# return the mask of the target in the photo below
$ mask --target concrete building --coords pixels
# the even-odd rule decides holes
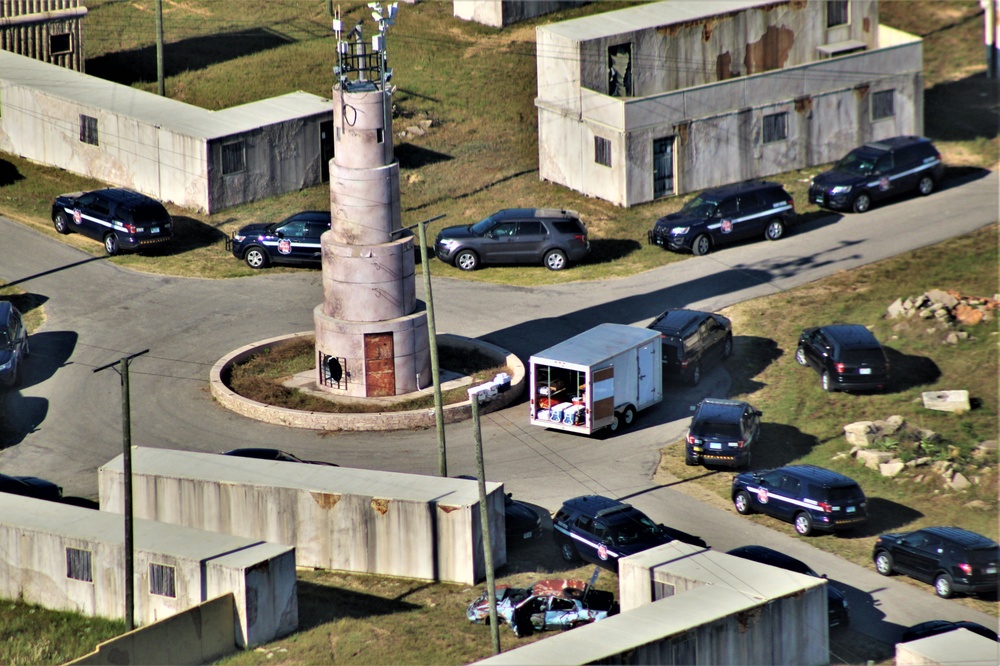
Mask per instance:
[[[0,0],[0,49],[81,72],[85,69],[82,21],[89,11],[77,0]]]
[[[620,560],[619,575],[621,614],[478,662],[484,664],[544,664],[552,666],[598,663],[682,665],[741,664],[825,664],[829,662],[829,637],[825,581],[675,541]]]
[[[208,110],[5,51],[0,51],[0,151],[16,154],[39,163],[55,166],[118,186],[127,187],[183,207],[210,212],[315,185],[325,180],[328,161],[333,154],[331,101],[308,93],[297,92],[218,111]]]
[[[294,548],[137,518],[134,522],[134,619],[139,625],[154,622],[226,593],[234,594],[236,609],[235,635],[238,646],[247,647],[264,643],[294,631],[299,626]],[[0,492],[0,598],[22,599],[52,609],[112,618],[125,618],[125,550],[123,516]]]
[[[944,666],[960,664],[964,666],[995,666],[1000,663],[1000,643],[963,629],[952,631],[919,640],[895,644],[895,666]]]
[[[498,28],[570,7],[586,4],[590,0],[453,0],[453,15],[459,18]]]
[[[358,469],[258,460],[213,454],[135,447],[132,454],[134,516],[296,547],[296,564],[311,567],[472,584],[485,577],[477,481]],[[499,568],[506,563],[503,484],[487,482],[489,522],[494,565]],[[123,512],[123,476],[121,455],[99,469],[100,505],[104,511]]]
[[[902,134],[921,134],[923,126],[922,40],[878,24],[878,0],[782,1],[736,0],[709,2],[676,0],[652,3],[536,28],[539,177],[622,206],[632,206],[660,198],[834,161],[858,144]]]

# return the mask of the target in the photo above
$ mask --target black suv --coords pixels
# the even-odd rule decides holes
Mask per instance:
[[[571,262],[580,261],[590,253],[590,247],[586,228],[575,211],[548,209],[506,209],[497,212],[473,225],[448,227],[437,235],[434,248],[438,259],[468,272],[484,264],[541,263],[551,270],[562,270]]]
[[[744,559],[776,567],[793,572],[818,578],[826,579],[826,575],[820,575],[803,562],[781,552],[759,545],[749,545],[730,550],[727,554]],[[828,582],[826,587],[828,599],[828,618],[830,627],[840,626],[845,627],[849,625],[849,615],[847,598],[842,591]]]
[[[811,367],[820,374],[822,387],[824,391],[847,390],[884,390],[888,384],[890,365],[881,344],[865,326],[853,324],[840,324],[805,329],[800,336],[795,358],[800,365]]]
[[[0,301],[0,385],[10,387],[20,384],[23,374],[23,361],[29,354],[29,346],[26,326],[20,313],[14,305],[8,301]]]
[[[697,405],[686,438],[685,461],[687,465],[716,465],[730,467],[750,467],[752,451],[759,438],[761,412],[745,402],[729,400],[706,398]]]
[[[634,554],[672,541],[664,526],[656,524],[644,514],[630,505],[610,498],[596,495],[586,495],[567,500],[553,518],[554,537],[564,559],[571,563],[579,558],[617,573],[619,558]]]
[[[703,191],[684,205],[680,211],[658,219],[649,234],[649,242],[677,251],[687,250],[696,255],[705,255],[714,247],[730,242],[761,235],[770,240],[778,240],[796,220],[793,198],[778,183],[756,180]]]
[[[690,385],[696,385],[701,381],[702,365],[729,357],[733,349],[733,341],[730,320],[722,315],[700,311],[679,309],[666,311],[654,319],[647,327],[661,333],[663,375],[681,375]]]
[[[62,235],[74,231],[103,242],[108,255],[115,255],[120,252],[138,251],[165,243],[172,238],[172,218],[161,203],[145,195],[124,188],[109,188],[87,192],[79,192],[59,195],[53,203],[51,214],[55,230]]]
[[[321,266],[321,235],[331,228],[331,214],[326,211],[304,211],[293,215],[280,222],[272,223],[256,223],[244,226],[234,233],[227,241],[227,247],[237,259],[243,259],[251,268],[260,269],[273,263],[314,265]]]
[[[867,503],[864,493],[854,480],[833,471],[810,465],[796,465],[767,471],[745,472],[735,476],[732,483],[731,496],[737,512],[744,515],[759,512],[793,523],[796,531],[806,537],[816,531],[834,531],[854,528],[867,522]]]
[[[873,551],[873,557],[876,568],[880,574],[887,576],[900,572],[922,581],[934,584],[937,594],[943,598],[949,598],[955,593],[996,593],[998,584],[998,562],[1000,558],[1000,546],[992,539],[958,527],[929,527],[907,533],[885,534],[877,538]]]
[[[916,190],[922,195],[931,194],[944,172],[944,165],[939,152],[927,138],[913,136],[899,136],[875,142],[868,143],[854,149],[835,164],[834,168],[814,177],[809,190],[809,200],[822,207],[840,210],[851,210],[856,213],[866,212],[874,202],[899,194]]]

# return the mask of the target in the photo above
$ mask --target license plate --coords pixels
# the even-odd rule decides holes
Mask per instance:
[[[989,574],[996,574],[997,572],[997,567],[993,566],[991,567],[987,567],[986,569],[986,573]]]
[[[859,370],[859,374],[864,375],[871,375],[872,371],[871,368],[860,368]]]
[[[150,230],[151,233],[155,234],[160,232],[160,228],[158,227],[152,227]]]
[[[722,448],[722,443],[713,442],[709,444],[709,448],[715,450],[721,450]]]
[[[849,507],[846,507],[846,512],[849,513],[853,513],[856,511],[856,507],[851,506],[847,506]]]
[[[533,537],[533,533],[529,531],[523,534],[523,539],[530,539]]]

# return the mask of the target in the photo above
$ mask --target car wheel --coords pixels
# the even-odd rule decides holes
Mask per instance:
[[[561,250],[550,250],[545,256],[544,261],[545,266],[550,270],[556,271],[564,269],[567,265],[567,258],[565,253]]]
[[[463,250],[455,256],[455,266],[465,271],[473,271],[479,266],[479,259],[475,252],[468,250]]]
[[[711,241],[707,235],[702,234],[695,239],[692,245],[692,252],[694,255],[701,256],[705,255],[711,250]]]
[[[689,374],[688,383],[692,386],[696,386],[700,383],[701,375],[701,369],[700,364],[695,364],[692,368]]]
[[[824,391],[828,392],[832,392],[834,389],[832,379],[829,372],[823,372],[821,376],[821,386]]]
[[[69,225],[64,212],[58,212],[53,220],[54,228],[60,234],[66,234],[70,233]]]
[[[807,366],[807,360],[803,348],[799,347],[796,352],[795,359],[798,364],[802,366]]]
[[[579,559],[578,554],[574,546],[569,541],[563,541],[560,545],[560,552],[564,560],[568,562],[574,562]]]
[[[856,213],[863,213],[869,211],[871,204],[871,199],[869,194],[865,192],[861,192],[855,197],[852,204],[852,210]]]
[[[804,512],[799,512],[794,519],[794,528],[797,533],[803,536],[809,536],[813,530],[813,521],[810,515]]]
[[[104,237],[104,244],[106,252],[109,256],[113,256],[119,253],[119,246],[117,236],[111,232]]]
[[[723,348],[722,355],[724,359],[728,359],[732,355],[733,349],[733,340],[731,335],[727,335],[724,344]]]
[[[938,596],[945,599],[951,598],[954,592],[953,587],[953,582],[951,576],[946,573],[938,575],[935,581],[935,590]]]
[[[783,237],[784,233],[784,224],[782,221],[775,219],[770,222],[766,228],[765,235],[768,240],[775,241]]]
[[[694,459],[690,458],[685,455],[685,464],[688,466],[697,466],[698,462]]]
[[[623,426],[627,426],[631,425],[634,421],[636,416],[636,410],[631,406],[627,406],[623,412]]]
[[[245,261],[248,266],[254,269],[260,269],[266,267],[269,261],[268,256],[262,248],[254,246],[247,250],[244,256]]]
[[[615,411],[612,422],[608,425],[608,429],[612,432],[616,432],[620,429],[621,425],[621,417],[619,413]]]
[[[932,177],[928,176],[923,176],[918,183],[918,190],[921,195],[926,196],[932,193],[935,187],[935,183]]]
[[[742,515],[747,515],[753,512],[753,510],[751,506],[749,494],[745,491],[740,490],[734,498],[734,505],[738,513]]]
[[[893,558],[887,551],[880,551],[875,557],[874,563],[878,573],[884,576],[889,576],[894,573],[893,566]]]

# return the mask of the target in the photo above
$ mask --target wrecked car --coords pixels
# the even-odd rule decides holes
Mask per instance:
[[[527,588],[517,588],[500,585],[496,589],[498,621],[509,625],[517,637],[529,636],[536,631],[559,629],[569,629],[603,619],[618,612],[619,608],[612,593],[590,588],[584,581],[563,579],[547,579],[539,581]],[[485,624],[489,622],[489,594],[485,591],[469,605],[466,616],[473,623]]]

